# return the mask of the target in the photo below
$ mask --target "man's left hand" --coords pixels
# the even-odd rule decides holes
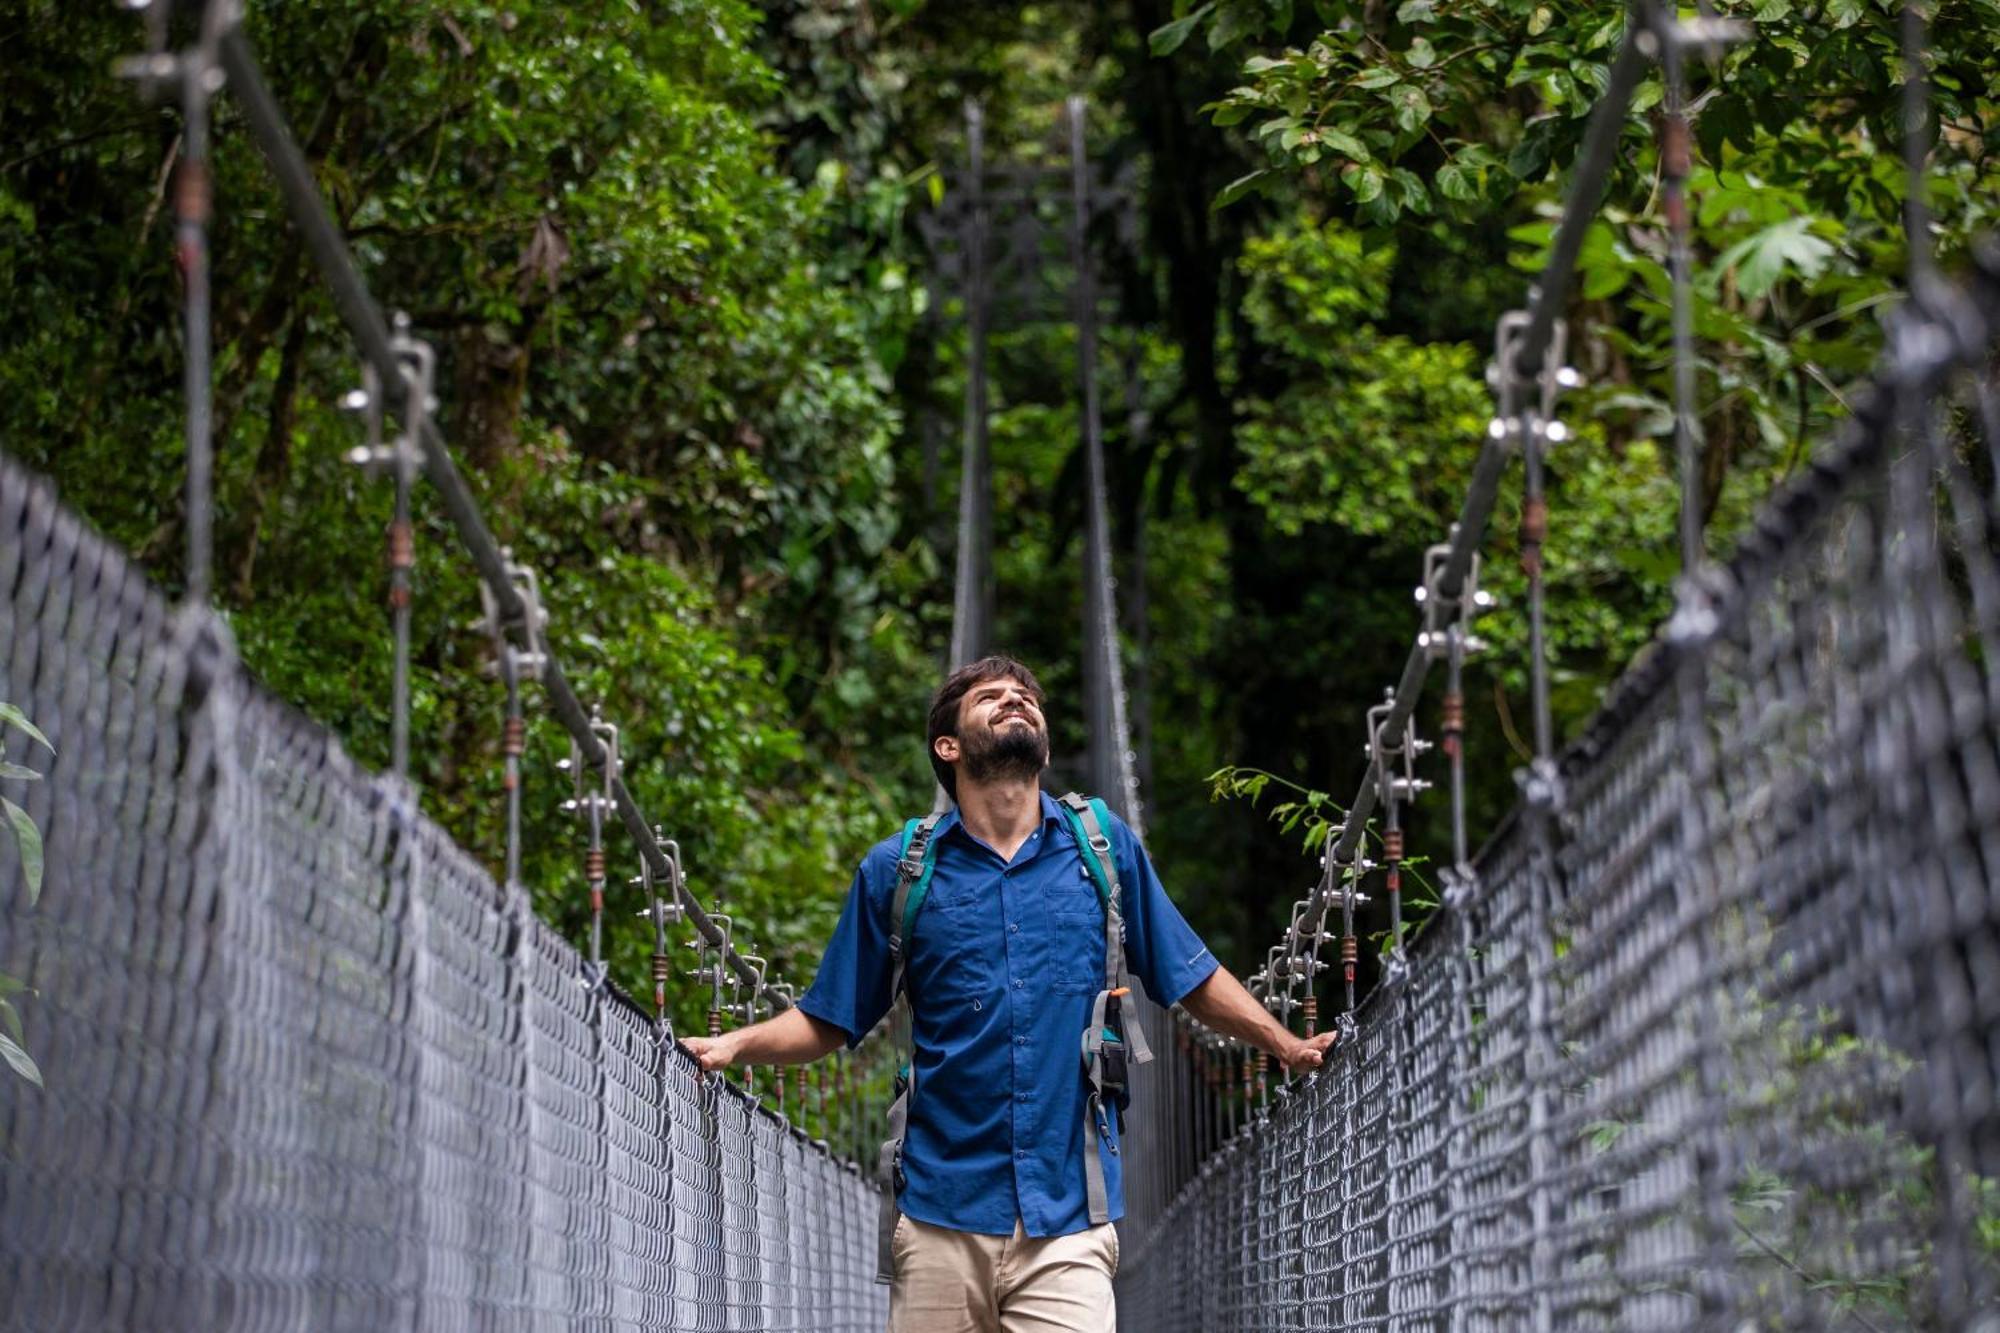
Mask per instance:
[[[1287,1072],[1301,1074],[1317,1069],[1323,1064],[1325,1051],[1333,1044],[1338,1035],[1337,1030],[1328,1030],[1309,1039],[1300,1039],[1287,1048],[1279,1057]]]

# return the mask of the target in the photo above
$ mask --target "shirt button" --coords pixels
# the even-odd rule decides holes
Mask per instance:
[[[1014,1039],[1016,1046],[1025,1046],[1027,1043],[1027,1038],[1018,1036]]]
[[[1021,979],[1017,978],[1013,980],[1013,987],[1017,989],[1023,988],[1025,982]]]
[[[1011,933],[1018,933],[1020,928],[1018,923],[1010,923],[1009,929]]]
[[[1029,1100],[1029,1095],[1025,1092],[1017,1093],[1017,1101],[1024,1103]]]
[[[1015,1153],[1016,1159],[1025,1160],[1028,1155],[1026,1149],[1017,1149]]]

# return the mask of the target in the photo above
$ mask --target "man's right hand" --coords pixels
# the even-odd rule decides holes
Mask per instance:
[[[725,1032],[717,1037],[691,1036],[681,1038],[681,1045],[697,1060],[704,1072],[717,1072],[739,1064],[797,1065],[817,1060],[842,1044],[845,1033],[836,1026],[811,1017],[794,1006],[763,1022]]]
[[[681,1044],[699,1063],[704,1073],[725,1070],[734,1063],[737,1051],[736,1033],[727,1033],[717,1037],[693,1036],[681,1038]]]

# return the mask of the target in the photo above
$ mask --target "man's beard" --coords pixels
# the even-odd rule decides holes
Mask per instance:
[[[979,732],[960,737],[965,776],[982,783],[999,780],[1036,779],[1047,765],[1049,756],[1047,738],[1039,729],[1031,724],[1019,727],[1003,725],[1000,729]]]

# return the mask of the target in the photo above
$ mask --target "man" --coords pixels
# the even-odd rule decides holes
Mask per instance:
[[[1092,1011],[1105,984],[1106,916],[1091,869],[1062,809],[1038,785],[1050,757],[1043,690],[1024,664],[990,656],[952,673],[933,699],[928,728],[933,769],[957,807],[935,826],[933,875],[902,950],[912,1014],[914,1087],[901,1154],[900,1216],[892,1237],[891,1333],[1112,1333],[1117,1240],[1111,1221],[1123,1214],[1116,1127],[1093,1113],[1078,1034],[1097,1030]],[[684,1039],[704,1068],[809,1062],[864,1037],[894,1003],[891,928],[903,839],[880,842],[864,857],[814,982],[793,1010],[718,1037]],[[1297,1072],[1318,1067],[1334,1033],[1305,1042],[1284,1028],[1215,960],[1167,898],[1137,837],[1114,817],[1108,836],[1122,899],[1125,962],[1156,1003],[1181,1006],[1211,1028],[1254,1044]],[[1091,1224],[1092,1194],[1108,1220]]]

